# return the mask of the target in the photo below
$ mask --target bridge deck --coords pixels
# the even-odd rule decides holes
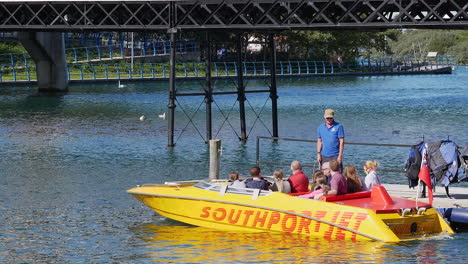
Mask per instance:
[[[166,1],[158,0],[136,1],[13,1],[0,1],[0,30],[35,31],[78,31],[85,30],[106,31],[146,31],[175,32],[179,30],[203,30],[238,29],[242,30],[295,29],[328,29],[343,30],[401,28],[425,28],[468,29],[468,17],[466,0],[450,0],[446,1],[434,0],[402,1],[386,0],[360,1],[354,0],[243,0]]]

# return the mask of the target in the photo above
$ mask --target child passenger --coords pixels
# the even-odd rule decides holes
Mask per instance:
[[[234,172],[230,172],[229,177],[229,183],[232,187],[245,188],[247,188],[246,187],[245,183],[239,180],[239,174],[237,172],[233,171]]]
[[[274,182],[274,183],[270,188],[270,190],[274,191],[278,191],[284,193],[289,193],[291,192],[291,188],[290,184],[287,180],[283,180],[283,175],[284,177],[283,170],[279,169],[276,169],[273,174]]]
[[[326,195],[330,188],[326,185],[327,181],[327,180],[326,176],[322,175],[318,175],[316,179],[316,186],[315,186],[313,191],[307,194],[301,195],[298,197],[312,199],[317,199],[324,195]]]
[[[364,182],[363,189],[366,191],[371,191],[374,184],[375,185],[381,185],[380,179],[378,177],[376,171],[377,167],[379,163],[375,161],[366,161],[363,167],[364,171],[366,175]]]
[[[324,172],[323,174],[322,170],[318,170],[314,171],[314,172],[312,176],[312,181],[311,185],[309,189],[311,190],[315,190],[313,189],[319,184],[316,182],[318,177],[320,176],[324,176]]]

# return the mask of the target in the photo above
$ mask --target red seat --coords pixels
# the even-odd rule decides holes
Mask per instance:
[[[307,191],[309,192],[303,192],[293,193],[289,193],[289,195],[293,196],[297,196],[305,194],[308,194],[312,191]]]
[[[371,197],[371,191],[364,191],[360,192],[352,193],[341,195],[326,195],[321,197],[324,198],[320,200],[329,201],[334,201],[347,200],[363,198]]]

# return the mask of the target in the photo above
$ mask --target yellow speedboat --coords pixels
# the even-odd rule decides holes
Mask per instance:
[[[334,196],[325,196],[320,200],[306,199],[283,193],[253,189],[231,187],[224,181],[203,180],[196,182],[171,182],[164,184],[139,186],[126,191],[158,213],[169,218],[197,226],[233,231],[252,232],[268,232],[302,234],[336,240],[373,240],[391,242],[424,238],[455,233],[435,209],[429,204],[390,196],[383,186],[375,185],[372,191]]]

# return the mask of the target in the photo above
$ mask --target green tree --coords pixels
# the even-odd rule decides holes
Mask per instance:
[[[291,47],[290,54],[296,58],[303,58],[319,60],[326,60],[334,56],[342,56],[346,59],[351,60],[360,55],[367,55],[371,53],[389,53],[391,50],[388,41],[397,39],[400,32],[396,30],[390,30],[382,32],[366,32],[344,31],[290,31],[286,33],[288,39],[288,43]]]
[[[426,56],[428,52],[436,52],[440,55],[456,55],[459,62],[463,64],[468,63],[468,31],[438,30],[405,30],[400,36],[397,41],[392,42],[391,44],[393,52],[397,54],[413,54]]]
[[[18,53],[25,52],[25,50],[22,45],[18,44],[20,43],[1,42],[0,43],[0,54],[11,53]]]

